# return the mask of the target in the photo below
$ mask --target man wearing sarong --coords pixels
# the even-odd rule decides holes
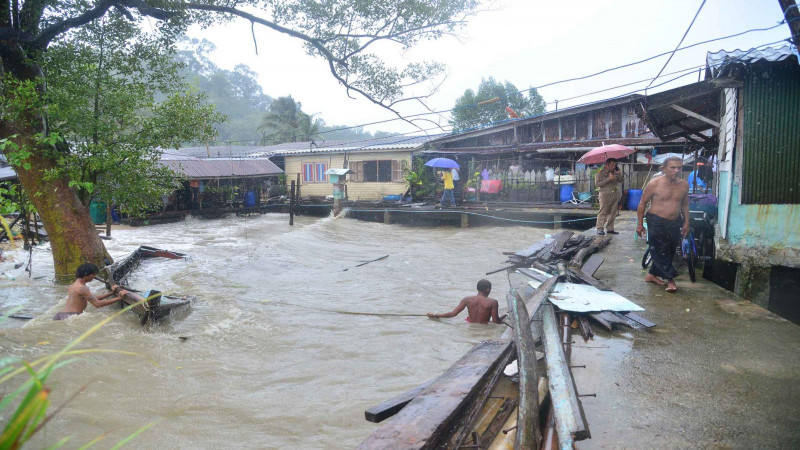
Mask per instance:
[[[78,267],[76,271],[76,280],[72,283],[68,289],[68,295],[64,309],[55,315],[54,320],[63,320],[75,315],[83,313],[89,303],[98,308],[112,304],[121,300],[128,293],[117,285],[111,286],[111,292],[95,297],[86,284],[94,280],[100,269],[95,264],[87,263]],[[112,299],[107,298],[116,294]]]
[[[643,218],[647,218],[648,231],[647,233],[652,262],[649,272],[645,277],[645,281],[661,285],[666,285],[666,291],[674,293],[677,289],[674,278],[678,275],[672,261],[677,249],[681,243],[681,238],[688,234],[689,228],[688,183],[679,177],[682,167],[681,158],[671,157],[665,160],[662,168],[663,176],[651,180],[645,187],[637,212],[638,221],[637,226],[637,233],[641,236],[645,236]]]

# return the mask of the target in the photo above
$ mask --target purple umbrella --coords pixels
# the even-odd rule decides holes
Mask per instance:
[[[451,159],[445,158],[435,158],[426,162],[425,166],[436,168],[444,168],[446,169],[459,168],[459,164],[455,161]]]

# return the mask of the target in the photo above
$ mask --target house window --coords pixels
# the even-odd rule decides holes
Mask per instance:
[[[322,182],[327,182],[327,176],[325,173],[327,170],[327,163],[313,162],[315,163],[302,163],[303,178],[303,182],[307,183]]]
[[[402,167],[400,161],[392,160],[375,160],[371,161],[352,161],[349,166],[352,172],[351,181],[356,182],[402,182]]]

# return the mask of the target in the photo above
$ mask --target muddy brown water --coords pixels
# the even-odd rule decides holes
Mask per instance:
[[[148,260],[129,278],[133,288],[199,296],[188,315],[144,330],[132,313],[125,314],[99,330],[80,347],[129,351],[141,355],[103,354],[88,355],[57,370],[49,382],[56,407],[85,384],[86,389],[45,427],[30,448],[41,448],[66,436],[74,436],[67,447],[77,447],[108,431],[107,447],[152,421],[155,425],[135,439],[133,448],[353,448],[377,427],[364,420],[363,410],[441,373],[478,341],[499,337],[505,327],[466,324],[463,313],[459,318],[437,321],[421,317],[369,316],[337,314],[312,308],[379,313],[410,313],[441,312],[451,309],[461,297],[473,294],[475,284],[487,271],[503,266],[502,251],[524,249],[549,231],[527,227],[417,228],[340,219],[296,217],[295,227],[288,227],[288,216],[276,214],[205,221],[190,219],[182,223],[114,230],[107,247],[114,258],[121,258],[142,244],[188,253],[190,260]],[[47,245],[33,251],[33,279],[13,262],[0,263],[0,312],[19,305],[19,313],[38,317],[28,322],[10,320],[0,325],[0,355],[32,359],[56,351],[114,311],[113,307],[98,309],[90,306],[85,314],[59,323],[50,320],[63,304],[66,288],[52,283],[53,269]],[[488,276],[504,311],[508,281],[504,272]],[[7,251],[19,261],[27,261],[27,252]],[[6,394],[19,383],[0,384],[0,394]],[[385,255],[386,259],[355,268],[358,263]],[[104,292],[100,283],[92,283],[96,293]]]

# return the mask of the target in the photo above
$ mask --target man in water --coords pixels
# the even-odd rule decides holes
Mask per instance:
[[[68,289],[68,295],[65,308],[54,316],[54,320],[63,320],[71,316],[81,314],[86,308],[89,302],[98,308],[112,304],[121,300],[128,293],[117,285],[113,285],[110,292],[99,297],[95,297],[86,285],[93,280],[99,272],[99,268],[93,264],[88,263],[80,265],[76,271],[76,280],[72,283]],[[114,293],[116,297],[109,299]]]
[[[453,311],[439,314],[427,313],[428,318],[448,318],[457,316],[466,307],[468,312],[467,322],[486,324],[491,320],[498,324],[502,322],[507,315],[498,316],[498,301],[488,297],[491,291],[491,282],[482,278],[477,285],[478,294],[473,296],[465,297]]]
[[[674,293],[677,289],[674,279],[678,274],[672,262],[676,250],[681,243],[681,238],[688,234],[689,228],[688,183],[679,177],[682,167],[681,158],[671,157],[665,160],[662,168],[663,176],[651,180],[644,189],[637,213],[638,220],[637,227],[637,232],[640,236],[645,237],[643,218],[647,217],[648,231],[648,243],[652,257],[652,265],[646,277],[644,281],[661,285],[667,285],[666,291]],[[647,202],[651,203],[645,215]]]

